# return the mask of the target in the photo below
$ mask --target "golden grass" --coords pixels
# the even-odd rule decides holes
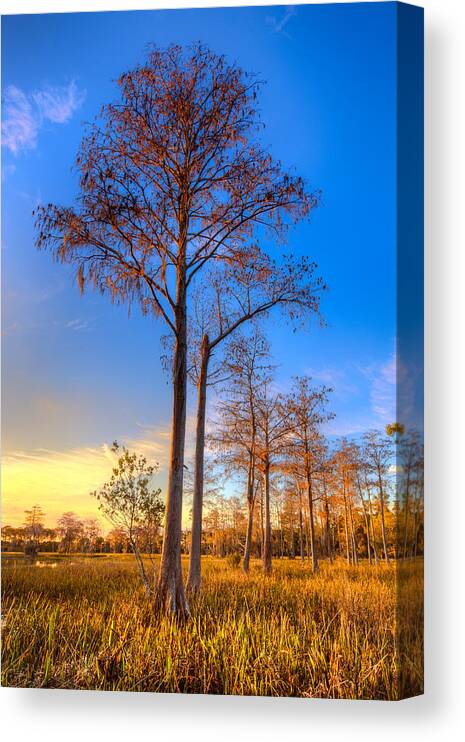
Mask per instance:
[[[332,565],[323,563],[317,576],[297,560],[275,560],[273,575],[265,578],[257,561],[248,577],[222,559],[204,558],[203,590],[191,605],[194,618],[182,625],[166,616],[155,617],[148,606],[132,559],[126,555],[90,559],[75,557],[57,560],[56,566],[33,567],[20,560],[3,559],[3,605],[2,684],[7,686],[170,692],[375,699],[392,700],[422,692],[422,566],[419,562],[402,565],[401,593],[406,617],[396,621],[396,566],[349,567],[342,562]],[[397,622],[403,633],[399,644],[396,629]]]

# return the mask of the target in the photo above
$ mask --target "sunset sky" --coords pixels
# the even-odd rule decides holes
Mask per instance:
[[[395,6],[375,4],[19,16],[2,18],[3,145],[2,150],[3,366],[2,371],[3,523],[21,524],[25,508],[40,502],[52,526],[61,513],[71,509],[85,517],[96,512],[89,492],[107,479],[111,464],[108,448],[114,438],[142,451],[161,465],[160,484],[165,483],[169,436],[170,394],[168,381],[161,368],[159,338],[165,328],[154,320],[109,304],[108,299],[88,292],[81,299],[69,268],[53,263],[49,255],[35,251],[31,211],[39,202],[71,203],[76,193],[76,176],[70,171],[82,133],[82,123],[93,119],[103,102],[113,99],[117,75],[143,59],[146,45],[201,41],[267,81],[262,93],[263,141],[275,156],[323,192],[322,203],[310,224],[301,225],[291,233],[290,246],[295,253],[312,255],[329,289],[321,306],[328,326],[293,335],[284,323],[267,324],[280,388],[286,390],[293,375],[307,373],[335,388],[331,405],[337,416],[327,431],[333,435],[356,434],[395,420],[395,122]],[[188,450],[192,447],[194,393],[190,393]]]

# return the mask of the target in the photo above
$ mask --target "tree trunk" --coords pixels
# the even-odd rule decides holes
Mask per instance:
[[[184,591],[181,564],[181,538],[184,459],[186,416],[187,371],[187,332],[185,270],[179,269],[178,274],[176,296],[176,331],[173,370],[173,405],[170,459],[165,514],[165,525],[159,578],[156,593],[155,606],[166,610],[173,615],[183,618],[189,616],[189,608]]]
[[[263,481],[260,486],[260,526],[261,542],[260,547],[261,545],[260,554],[262,561],[264,558],[264,547],[265,539],[264,532],[265,534],[264,527],[264,494]]]
[[[378,474],[379,487],[381,516],[382,532],[383,546],[385,555],[385,559],[386,563],[389,563],[389,558],[387,541],[385,524],[384,503],[384,493],[382,483],[381,476],[382,475]]]
[[[318,562],[316,550],[315,536],[314,519],[313,502],[313,498],[311,476],[307,470],[307,492],[309,508],[310,534],[311,555],[312,561],[312,569],[315,573],[318,569]]]
[[[304,553],[303,532],[303,527],[302,504],[302,495],[299,487],[299,529],[300,549],[300,553],[301,561],[304,562]]]
[[[250,567],[250,558],[253,534],[253,520],[256,495],[255,482],[255,463],[253,453],[250,453],[249,459],[248,482],[247,496],[248,510],[248,520],[247,525],[246,540],[244,549],[243,568],[244,573],[248,574]]]
[[[278,510],[277,514],[279,519],[280,529],[280,558],[283,558],[284,554],[284,535],[282,521],[282,515]]]
[[[333,560],[331,541],[330,517],[329,510],[329,505],[327,492],[326,485],[326,480],[324,483],[325,508],[326,528],[326,532],[327,552],[330,563],[332,564]]]
[[[414,497],[414,517],[413,526],[412,541],[411,556],[416,558],[417,554],[418,535],[419,521],[419,498],[417,490],[415,490]]]
[[[311,559],[310,549],[309,538],[309,529],[306,514],[305,512],[305,517],[304,528],[305,534],[306,554],[308,559]]]
[[[378,565],[379,561],[376,545],[376,538],[374,524],[374,520],[370,490],[367,481],[365,481],[365,484],[367,492],[369,509],[370,522],[372,542],[373,549],[373,553],[375,560],[375,564]]]
[[[353,519],[352,508],[350,502],[348,506],[349,508],[349,514],[350,526],[351,538],[353,557],[353,563],[358,566],[358,555],[355,534]]]
[[[131,537],[131,547],[137,563],[141,577],[146,593],[150,599],[152,592],[147,576],[143,562],[139,550],[135,541]]]
[[[194,593],[199,590],[201,581],[201,553],[204,474],[205,429],[206,417],[206,407],[208,368],[210,353],[210,348],[208,334],[202,337],[200,371],[198,382],[195,458],[192,522],[192,536],[187,584],[187,590]]]
[[[337,526],[338,548],[338,554],[342,559],[343,545],[343,537],[342,526],[341,517],[339,517],[337,521]]]
[[[346,494],[345,489],[345,484],[343,485],[344,501],[344,517],[345,527],[346,549],[346,555],[348,564],[352,563],[351,562],[349,543],[348,520],[348,511]]]
[[[270,463],[267,461],[264,468],[264,488],[265,510],[265,527],[264,538],[263,561],[263,566],[265,574],[270,574],[272,570],[272,559],[271,536],[270,500]]]
[[[371,567],[372,561],[371,548],[370,527],[370,523],[366,506],[366,504],[362,495],[362,490],[359,484],[359,489],[360,497],[362,504],[364,514],[365,526],[366,530],[367,552],[368,562]]]
[[[292,519],[291,518],[290,527],[290,541],[289,556],[290,560],[295,558],[295,549],[294,528],[294,524]]]
[[[243,564],[243,570],[245,574],[249,574],[250,564],[250,558],[252,542],[253,530],[254,498],[252,502],[248,501],[248,519],[247,526],[246,539],[244,551]]]
[[[408,514],[410,504],[409,500],[410,480],[410,465],[409,465],[407,477],[405,499],[404,507],[405,509],[404,532],[403,554],[403,558],[406,559],[407,555],[408,527],[409,521]]]

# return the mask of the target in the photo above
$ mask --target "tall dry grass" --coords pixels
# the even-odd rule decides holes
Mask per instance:
[[[257,561],[248,577],[222,559],[204,558],[203,591],[191,604],[194,618],[182,625],[166,616],[156,617],[150,612],[134,564],[128,556],[93,559],[72,558],[59,560],[56,566],[33,567],[20,560],[4,560],[2,581],[3,599],[2,685],[163,692],[167,692],[375,699],[391,700],[422,692],[422,567],[419,562],[401,566],[402,580],[395,565],[374,567],[322,564],[319,573],[313,576],[308,565],[296,560],[275,560],[273,575],[265,578]],[[405,614],[402,618],[396,608],[400,588]]]

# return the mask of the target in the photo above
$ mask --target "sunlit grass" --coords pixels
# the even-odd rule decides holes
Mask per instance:
[[[275,560],[273,576],[263,577],[259,562],[254,563],[248,578],[225,560],[206,558],[203,563],[204,574],[202,594],[191,603],[194,618],[184,624],[151,614],[131,557],[112,556],[98,559],[52,559],[56,566],[37,568],[20,561],[3,561],[2,685],[94,689],[228,694],[379,699],[389,700],[422,692],[422,564],[413,563],[402,566],[402,604],[406,609],[405,617],[396,619],[396,566],[350,567],[341,562],[335,565],[323,564],[317,576],[297,560]],[[403,629],[400,644],[396,638],[396,624]],[[397,643],[401,648],[400,662],[396,650]]]

